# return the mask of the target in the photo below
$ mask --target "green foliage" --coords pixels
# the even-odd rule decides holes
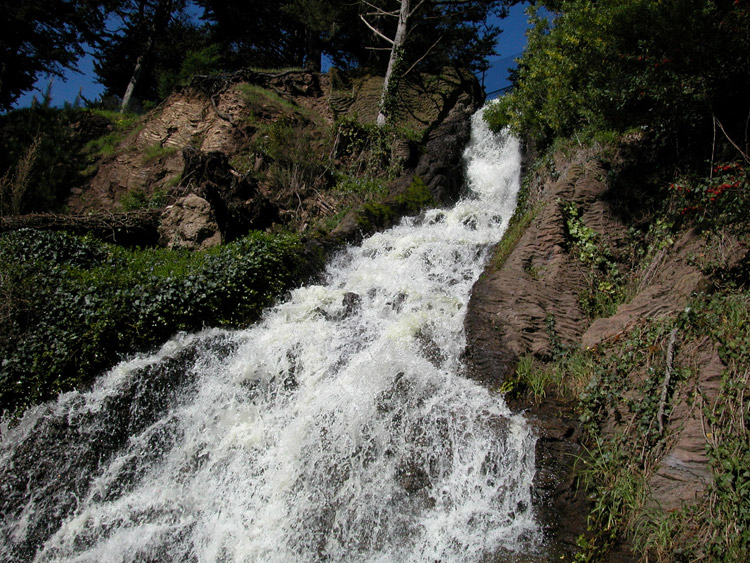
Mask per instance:
[[[483,118],[487,123],[492,131],[498,132],[508,127],[513,123],[512,114],[514,110],[511,106],[513,99],[511,96],[506,95],[490,101],[483,114]],[[518,124],[516,128],[518,131]]]
[[[750,226],[747,219],[750,215],[750,183],[747,176],[746,164],[736,161],[714,166],[711,178],[694,178],[670,184],[673,198],[672,210],[682,216],[693,219],[699,228],[707,230],[728,226],[738,234],[749,234]]]
[[[170,69],[166,68],[158,75],[158,80],[157,91],[159,98],[166,98],[172,93],[176,86],[184,86],[189,84],[191,78],[196,75],[206,75],[220,73],[220,62],[221,58],[219,45],[215,44],[211,44],[201,48],[188,50],[185,54],[178,71],[176,72]]]
[[[357,223],[366,231],[376,227],[383,227],[391,225],[402,215],[414,215],[435,202],[428,187],[418,175],[403,193],[399,194],[391,200],[369,202],[362,206],[358,211],[356,218]]]
[[[241,83],[238,88],[245,102],[252,108],[258,106],[262,107],[269,104],[277,108],[290,110],[294,112],[301,110],[290,101],[283,98],[277,93],[257,85],[246,83]]]
[[[347,161],[349,167],[355,174],[382,175],[385,171],[388,176],[393,177],[395,170],[389,170],[391,163],[391,148],[398,137],[397,129],[392,124],[379,127],[373,123],[360,123],[358,119],[350,117],[338,118],[334,125],[335,133],[335,140],[334,153],[336,157]],[[394,163],[397,167],[399,163]]]
[[[208,26],[194,24],[185,9],[188,3],[183,0],[165,2],[154,0],[139,0],[139,2],[119,2],[117,18],[113,17],[109,20],[110,26],[115,27],[115,32],[95,44],[95,59],[94,68],[99,81],[105,88],[104,97],[116,101],[118,106],[134,74],[136,63],[140,63],[139,71],[135,78],[133,94],[128,110],[141,114],[170,94],[175,86],[187,83],[194,73],[210,73],[218,70],[218,48],[210,45]]]
[[[578,463],[578,473],[593,503],[589,519],[590,536],[580,539],[578,561],[597,561],[603,559],[612,544],[627,535],[642,556],[655,561],[672,561],[678,553],[681,560],[744,561],[750,552],[750,509],[750,445],[745,394],[750,380],[746,367],[750,362],[750,299],[746,291],[722,291],[712,296],[698,295],[686,310],[675,319],[652,320],[635,327],[621,338],[590,351],[573,351],[569,358],[588,354],[589,382],[579,395],[579,408],[591,445]],[[659,431],[659,412],[668,420],[672,410],[672,396],[681,388],[703,409],[707,449],[714,482],[703,498],[669,513],[662,511],[649,500],[648,480],[664,452],[670,436]],[[713,342],[725,367],[718,396],[713,400],[692,391],[691,372],[684,364],[691,360],[681,355],[681,350],[705,345],[706,338]],[[666,394],[662,394],[670,337],[674,329],[676,335],[673,371]],[[618,423],[603,433],[602,424],[612,424],[613,412]]]
[[[24,200],[31,181],[31,175],[38,154],[40,141],[38,136],[27,149],[25,154],[22,155],[14,167],[7,170],[0,180],[0,216],[5,215],[19,215],[24,207]]]
[[[577,472],[581,479],[584,487],[591,492],[590,498],[593,505],[589,515],[589,531],[594,533],[589,537],[581,537],[578,541],[579,552],[576,554],[575,561],[595,562],[603,560],[613,542],[617,541],[623,529],[628,527],[635,515],[639,514],[647,498],[647,484],[637,458],[633,457],[618,440],[608,441],[597,438],[591,448],[577,460]]]
[[[519,213],[520,208],[517,207],[501,240],[494,252],[492,260],[492,267],[498,271],[503,266],[523,234],[539,212],[540,208],[538,206]]]
[[[750,11],[745,2],[690,0],[655,1],[651,0],[604,0],[594,3],[587,0],[568,0],[555,5],[559,11],[551,21],[541,16],[535,8],[530,9],[531,28],[526,51],[520,61],[513,91],[502,99],[486,116],[493,127],[508,126],[546,146],[556,136],[570,136],[576,131],[588,128],[622,131],[632,128],[642,128],[651,134],[655,142],[671,146],[683,154],[692,147],[711,148],[714,117],[726,126],[728,136],[743,139],[741,124],[745,121],[750,80],[746,70],[750,65]]]
[[[113,156],[122,142],[130,135],[134,134],[142,125],[138,125],[139,116],[132,113],[117,112],[109,110],[96,109],[90,110],[91,114],[108,124],[103,133],[88,141],[82,148],[82,152],[88,162],[88,166],[81,171],[82,176],[89,176],[96,173],[101,159],[105,159]]]
[[[288,119],[279,119],[273,123],[269,130],[263,150],[271,162],[268,173],[270,180],[277,188],[288,190],[295,193],[303,193],[308,189],[322,186],[327,183],[329,169],[320,144],[319,138],[312,129]]]
[[[337,179],[333,191],[344,196],[352,196],[361,201],[367,201],[381,197],[387,193],[387,188],[383,180],[366,176],[358,177],[344,172],[340,172],[336,175]]]
[[[85,146],[101,135],[107,136],[110,120],[101,113],[82,109],[59,109],[36,107],[30,109],[16,110],[0,116],[0,171],[5,193],[2,213],[23,213],[47,211],[60,211],[70,193],[70,189],[81,185],[83,179],[81,174],[88,164]],[[9,192],[16,192],[18,196],[14,205],[8,198]],[[17,186],[15,190],[7,189],[12,185]]]
[[[415,176],[406,190],[402,193],[396,196],[395,201],[397,207],[400,213],[408,215],[412,215],[416,214],[428,206],[434,203],[433,198],[428,186],[424,182],[421,177]]]
[[[558,342],[558,352],[553,354],[551,361],[544,362],[536,360],[532,354],[528,353],[520,357],[514,375],[504,382],[500,391],[506,393],[515,398],[525,398],[539,405],[548,395],[554,395],[572,401],[578,401],[585,388],[595,375],[594,371],[596,356],[593,351],[561,347]]]
[[[566,236],[571,249],[575,249],[582,264],[588,267],[589,282],[587,291],[580,296],[581,306],[590,318],[612,315],[624,297],[624,281],[617,263],[607,245],[600,241],[600,236],[592,229],[584,224],[574,203],[570,202],[562,202],[561,206],[565,223]]]
[[[157,209],[163,207],[167,201],[167,192],[162,189],[155,189],[152,194],[148,194],[141,188],[133,188],[121,196],[118,203],[121,209],[125,212],[142,209]]]
[[[712,404],[704,401],[704,414],[708,429],[708,453],[714,477],[714,486],[707,503],[711,507],[702,514],[703,526],[698,537],[701,545],[693,547],[706,550],[713,561],[746,561],[750,555],[750,413],[747,408],[746,395],[750,380],[750,373],[747,368],[750,363],[750,296],[746,291],[699,297],[693,304],[687,323],[690,330],[698,337],[709,335],[718,348],[720,358],[726,367],[723,373],[719,396]]]
[[[396,217],[395,211],[391,206],[384,203],[376,202],[369,202],[360,208],[355,219],[362,229],[366,231],[372,229],[372,227],[383,227],[392,224]]]
[[[206,325],[240,326],[254,320],[273,299],[299,281],[305,265],[301,245],[296,237],[288,235],[275,236],[257,233],[203,253],[161,249],[128,250],[96,241],[59,233],[22,230],[0,236],[0,261],[4,266],[0,278],[0,410],[12,412],[88,382],[93,376],[133,350],[143,350],[163,342],[176,331],[198,329]]]
[[[178,149],[174,146],[165,146],[160,143],[156,143],[146,148],[144,152],[143,163],[146,164],[167,157],[176,153]]]

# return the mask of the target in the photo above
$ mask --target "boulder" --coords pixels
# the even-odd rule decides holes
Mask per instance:
[[[222,240],[221,233],[211,206],[207,200],[195,194],[189,194],[164,210],[159,228],[160,244],[169,248],[187,248],[193,250],[206,249],[220,244]]]

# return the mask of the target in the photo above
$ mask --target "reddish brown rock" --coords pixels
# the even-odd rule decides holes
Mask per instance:
[[[628,263],[628,226],[609,194],[605,172],[591,151],[581,149],[564,159],[558,156],[556,167],[560,178],[535,177],[529,187],[529,203],[537,213],[501,267],[490,266],[473,290],[466,321],[469,376],[497,389],[514,372],[519,356],[530,353],[543,362],[555,356],[553,346],[596,347],[614,341],[647,319],[673,318],[686,308],[693,293],[710,290],[709,281],[701,267],[717,263],[716,255],[701,265],[706,252],[706,237],[694,231],[685,232],[672,244],[667,244],[645,267]],[[651,505],[669,511],[699,500],[713,480],[706,452],[708,442],[702,408],[716,399],[721,383],[722,363],[708,339],[701,342],[683,342],[678,358],[694,366],[692,380],[674,387],[664,427],[664,440],[652,454],[657,464],[647,472]],[[510,402],[513,409],[525,411],[538,432],[536,490],[538,514],[549,539],[546,556],[557,558],[576,552],[575,539],[586,530],[587,501],[575,485],[574,459],[582,453],[580,428],[574,406],[549,391],[539,405],[517,399]],[[633,297],[609,317],[590,321],[580,308],[580,295],[589,289],[588,271],[567,239],[561,202],[574,202],[582,222],[596,233],[597,243],[608,247],[623,276],[636,286]],[[730,270],[745,255],[746,249],[725,233],[720,235],[722,255],[718,259],[720,266]],[[622,414],[611,409],[602,431],[606,435],[623,431]],[[616,546],[607,561],[631,561],[635,559],[627,544]],[[626,376],[634,381],[644,376],[635,372]]]
[[[705,244],[695,231],[688,231],[681,236],[672,247],[663,249],[653,260],[646,271],[642,273],[638,291],[631,301],[620,306],[614,316],[594,320],[582,337],[581,344],[589,349],[632,328],[639,320],[646,318],[659,319],[674,315],[685,308],[692,294],[707,289],[708,283],[707,279],[693,263],[692,257],[700,252]]]

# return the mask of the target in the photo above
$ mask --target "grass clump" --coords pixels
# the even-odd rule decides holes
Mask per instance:
[[[146,148],[144,152],[143,160],[143,164],[147,164],[175,154],[178,150],[176,146],[165,146],[160,143],[156,143]]]
[[[135,187],[130,190],[121,196],[118,203],[121,209],[125,212],[143,209],[157,209],[165,206],[167,201],[168,195],[166,190],[157,188],[150,195],[142,188]],[[175,184],[179,183],[179,178]]]
[[[298,106],[283,98],[277,93],[257,85],[246,83],[242,83],[237,87],[243,99],[251,108],[255,108],[267,106],[278,109],[285,109],[292,112],[296,112],[300,110]]]

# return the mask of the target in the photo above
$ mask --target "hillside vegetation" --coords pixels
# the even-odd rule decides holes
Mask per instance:
[[[518,408],[531,408],[542,421],[541,460],[563,435],[576,443],[569,467],[585,497],[588,515],[574,548],[561,551],[581,561],[744,561],[750,559],[750,405],[747,399],[750,358],[750,184],[747,171],[750,164],[750,4],[746,0],[540,1],[556,15],[549,21],[533,10],[528,49],[520,60],[514,90],[494,104],[486,119],[496,128],[508,126],[522,136],[535,160],[530,164],[518,210],[486,280],[479,283],[478,311],[503,327],[504,309],[515,312],[493,344],[478,343],[479,372],[497,374],[494,382]],[[482,346],[501,350],[518,362],[492,371],[483,364]],[[512,279],[525,281],[521,290],[503,290]],[[549,424],[550,414],[564,422]]]
[[[468,119],[482,99],[477,82],[469,73],[447,69],[440,75],[415,75],[401,85],[396,121],[379,128],[374,123],[382,79],[365,73],[332,73],[244,71],[220,76],[197,76],[189,87],[178,90],[161,105],[141,117],[89,108],[31,108],[0,116],[0,139],[8,168],[0,188],[0,411],[19,413],[28,406],[89,383],[94,376],[129,354],[159,345],[176,332],[211,326],[243,327],[258,318],[261,309],[320,269],[327,249],[420,211],[427,204],[456,197],[462,184],[461,151],[469,130]],[[443,140],[461,139],[446,149]],[[44,227],[50,232],[22,227]]]

